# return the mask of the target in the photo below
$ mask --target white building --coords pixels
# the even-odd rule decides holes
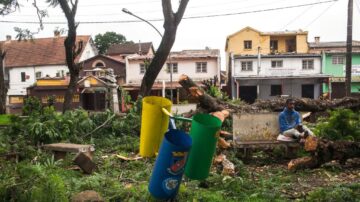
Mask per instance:
[[[286,54],[275,54],[256,56],[258,55],[233,55],[232,58],[233,75],[235,83],[235,97],[249,102],[253,102],[257,99],[267,99],[283,95],[294,97],[318,98],[321,93],[321,85],[330,76],[322,74],[321,65],[321,55],[317,54],[295,54],[290,53]]]
[[[202,50],[185,50],[177,52],[171,52],[167,61],[158,75],[156,80],[153,86],[153,90],[152,94],[161,96],[161,91],[164,82],[167,90],[167,95],[172,88],[175,100],[175,98],[179,99],[181,86],[177,83],[180,75],[184,74],[188,76],[193,80],[199,82],[204,81],[202,80],[216,79],[219,84],[220,77],[220,54],[218,49],[206,49]],[[146,70],[146,66],[150,63],[152,56],[135,54],[127,56],[125,60],[126,64],[126,83],[125,88],[129,90],[138,91],[140,87],[142,80]],[[170,66],[173,66],[172,83],[170,81]]]
[[[41,38],[24,41],[11,40],[11,37],[8,36],[6,41],[1,41],[0,44],[6,52],[5,61],[4,60],[5,78],[8,83],[8,106],[12,109],[20,109],[23,102],[23,98],[27,93],[26,89],[35,83],[38,78],[49,77],[55,78],[63,77],[67,75],[69,71],[66,64],[66,60],[64,44],[65,37],[55,35],[54,37],[48,38]],[[80,62],[97,54],[97,51],[90,36],[77,36],[77,46],[81,40],[83,44],[83,49],[80,54],[76,59],[75,62]]]

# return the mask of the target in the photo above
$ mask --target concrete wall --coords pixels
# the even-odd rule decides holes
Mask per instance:
[[[171,63],[178,63],[178,73],[173,73],[173,81],[177,81],[180,75],[185,74],[194,80],[201,80],[213,78],[216,74],[220,79],[220,67],[218,61],[214,57],[209,59],[179,60],[171,60]],[[126,69],[126,84],[133,83],[141,83],[143,78],[144,74],[140,74],[140,64],[143,64],[143,62],[139,60],[127,60]],[[161,80],[170,81],[170,73],[167,72],[166,68],[166,64],[165,64],[157,77],[156,81],[163,81]],[[196,62],[207,62],[207,73],[196,73]]]
[[[259,76],[291,76],[308,75],[310,78],[312,74],[317,74],[321,73],[321,57],[312,57],[310,58],[261,58],[261,65],[260,69]],[[235,59],[234,64],[234,76],[256,76],[258,68],[258,63],[257,59]],[[302,60],[314,59],[314,70],[302,70]],[[241,61],[253,61],[253,71],[241,71]],[[283,60],[283,67],[273,68],[271,66],[271,60]]]
[[[48,66],[34,67],[12,68],[9,69],[9,73],[10,79],[9,86],[8,95],[26,95],[26,88],[32,85],[36,82],[35,73],[37,72],[41,72],[44,78],[47,74],[51,77],[56,77],[56,73],[59,72],[63,71],[65,76],[69,71],[67,67],[68,66],[57,65],[59,66]],[[21,80],[21,73],[25,71],[25,75],[28,77],[23,83]]]
[[[79,62],[83,61],[96,55],[97,53],[95,47],[93,46],[91,41],[87,43],[86,44],[86,45],[79,60]]]
[[[292,97],[302,98],[302,85],[305,84],[313,84],[314,86],[314,98],[318,98],[320,96],[321,84],[319,80],[319,79],[310,78],[308,79],[281,79],[247,80],[237,80],[238,86],[255,86],[259,85],[259,94],[258,99],[269,99],[277,97],[278,96],[271,96],[271,85],[282,85],[282,94],[284,95],[288,95]],[[237,92],[239,92],[239,89],[237,89]]]

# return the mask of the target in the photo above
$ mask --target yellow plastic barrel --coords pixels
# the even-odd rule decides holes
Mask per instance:
[[[153,157],[158,151],[164,135],[168,128],[169,120],[169,116],[162,112],[162,108],[164,108],[171,112],[172,101],[162,97],[152,96],[148,96],[143,98],[142,105],[141,130],[140,135],[140,155],[143,157]]]

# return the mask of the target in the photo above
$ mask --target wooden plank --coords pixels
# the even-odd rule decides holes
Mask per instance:
[[[294,142],[290,142],[272,141],[254,141],[242,142],[239,141],[235,142],[235,147],[238,148],[271,148],[276,146],[281,145],[288,147],[298,147],[300,146],[299,143]]]
[[[74,153],[81,152],[91,152],[95,151],[94,147],[91,145],[86,145],[67,143],[56,143],[52,144],[48,144],[43,146],[44,149],[47,150],[53,151],[68,152],[76,152]]]

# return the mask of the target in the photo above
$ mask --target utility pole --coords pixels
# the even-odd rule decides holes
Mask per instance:
[[[346,95],[347,97],[351,96],[351,80],[352,60],[352,31],[353,11],[353,0],[349,0],[348,3],[348,10],[347,29],[347,33],[346,52],[346,65],[345,85]]]

